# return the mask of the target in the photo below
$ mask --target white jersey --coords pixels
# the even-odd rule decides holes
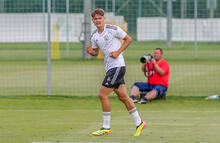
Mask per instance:
[[[108,25],[106,24],[105,23],[104,30],[101,34],[99,34],[97,29],[94,31],[91,37],[91,44],[92,48],[100,48],[102,52],[104,57],[104,61],[106,73],[109,69],[116,67],[125,66],[124,58],[123,57],[122,53],[115,59],[109,56],[111,52],[116,51],[121,47],[121,43],[120,39],[122,39],[127,35],[120,27],[112,25]]]

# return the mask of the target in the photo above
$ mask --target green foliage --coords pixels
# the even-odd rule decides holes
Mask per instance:
[[[166,5],[167,2],[163,0],[115,0],[115,15],[124,15],[125,20],[128,24],[128,28],[130,32],[135,32],[136,30],[137,17],[166,17],[167,6]],[[0,10],[0,12],[5,13],[40,13],[44,11],[47,12],[47,0],[5,0],[4,3],[3,9]],[[113,2],[110,0],[92,0],[92,9],[99,8],[103,8],[107,12],[113,12]],[[69,0],[69,13],[84,13],[84,0]],[[66,0],[51,0],[51,12],[62,13],[66,13]],[[210,11],[206,5],[206,0],[198,0],[198,18],[210,18]],[[194,0],[186,0],[184,4],[186,5],[184,9],[184,18],[194,18]],[[177,0],[173,2],[173,18],[181,18],[181,0]],[[214,12],[214,17],[219,19],[220,15],[220,4],[217,4],[217,7]],[[220,3],[220,1],[217,0],[217,3]],[[45,6],[45,8],[42,7]],[[44,6],[43,4],[44,1]]]
[[[124,15],[127,19],[128,17],[132,18],[128,20],[136,19],[137,16],[138,18],[138,10],[141,9],[141,16],[146,17],[157,17],[162,15],[159,11],[159,10],[161,6],[161,10],[165,15],[166,13],[166,1],[162,0],[139,0],[133,1],[135,0],[129,0],[128,4],[127,1],[123,0],[116,0],[115,2],[115,6],[116,14],[119,15]],[[1,10],[1,12],[12,13],[24,13],[37,12],[41,12],[43,11],[42,7],[44,2],[46,10],[47,12],[47,0],[5,0],[4,3],[4,10]],[[96,8],[102,8],[107,12],[112,12],[113,10],[112,5],[113,7],[112,1],[110,0],[93,0],[93,9]],[[58,12],[65,13],[66,11],[66,0],[51,0],[51,8],[52,12]],[[70,4],[70,12],[73,13],[83,13],[83,7],[84,9],[83,3],[84,5],[83,0],[69,0]],[[209,12],[210,12],[207,8],[206,4],[206,0],[199,0],[198,3],[198,18],[208,18],[209,16]],[[194,0],[186,0],[186,4],[187,6],[185,10],[187,10],[185,18],[194,18]],[[178,18],[182,17],[181,16],[181,0],[177,0],[173,2],[173,17]],[[215,17],[220,17],[220,7],[219,0],[217,0],[217,8],[215,11]],[[140,7],[138,7],[140,1]],[[121,7],[124,6],[123,8]]]
[[[4,0],[5,5],[4,10],[4,12],[9,13],[26,13],[31,12],[33,13],[38,12],[42,12],[42,4],[43,0],[6,0],[5,2]]]

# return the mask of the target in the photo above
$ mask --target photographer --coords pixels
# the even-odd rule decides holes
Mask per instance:
[[[149,53],[148,55],[141,58],[142,66],[142,70],[148,78],[147,83],[145,82],[138,82],[134,83],[132,87],[131,94],[130,98],[136,103],[137,102],[137,98],[140,94],[140,92],[145,92],[146,94],[141,97],[141,99],[139,103],[144,104],[148,103],[146,102],[155,99],[161,98],[163,97],[168,88],[169,69],[169,65],[167,61],[166,61],[162,58],[163,54],[163,52],[161,48],[157,48],[154,50],[154,54],[152,57]]]

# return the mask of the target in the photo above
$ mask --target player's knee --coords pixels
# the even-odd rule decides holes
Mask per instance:
[[[99,93],[99,98],[102,100],[106,99],[107,97],[105,94],[101,93]]]
[[[127,96],[118,96],[118,99],[123,102],[126,102],[128,100]]]

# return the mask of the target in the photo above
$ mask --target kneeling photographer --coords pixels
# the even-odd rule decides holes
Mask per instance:
[[[131,94],[130,98],[136,103],[139,95],[142,94],[139,103],[144,104],[148,103],[146,102],[155,99],[165,99],[167,89],[168,89],[169,69],[169,65],[167,61],[166,61],[162,58],[163,54],[163,50],[160,48],[155,48],[153,56],[150,54],[149,54],[141,58],[140,60],[142,64],[142,70],[147,78],[147,82],[138,82],[134,83],[132,87]]]

